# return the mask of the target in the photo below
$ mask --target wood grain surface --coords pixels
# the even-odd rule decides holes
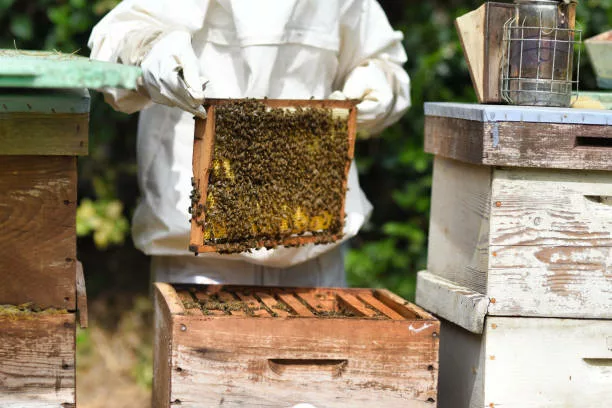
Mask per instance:
[[[2,113],[2,103],[0,103],[0,154],[5,155],[88,155],[88,135],[89,113],[76,114],[70,113]]]
[[[429,153],[466,162],[491,166],[503,166],[590,170],[612,170],[612,127],[603,125],[563,124],[516,122],[483,122],[436,116],[425,116],[425,150]]]
[[[484,407],[527,408],[574,407],[606,408],[612,406],[612,396],[610,389],[612,382],[612,320],[552,319],[530,318],[510,318],[492,317],[487,319],[485,342],[485,365],[476,369],[485,371]]]
[[[4,408],[75,408],[75,315],[71,313],[41,315],[34,313],[30,316],[22,316],[14,317],[0,316],[0,406]]]
[[[480,335],[483,331],[485,318],[487,314],[490,301],[487,296],[456,284],[452,282],[426,271],[422,271],[418,273],[417,280],[416,303],[425,309],[438,316],[455,323],[464,329]]]
[[[72,310],[76,308],[75,294],[76,258],[76,233],[75,228],[76,198],[76,157],[60,156],[0,156],[0,240],[0,273],[2,277],[0,288],[0,304],[20,304],[30,302],[42,307],[53,307]]]
[[[490,241],[491,246],[508,245],[526,246],[547,245],[572,246],[612,246],[612,172],[574,171],[552,171],[532,169],[495,169],[492,186],[491,226]]]
[[[612,182],[612,172],[517,168],[492,168],[436,157],[434,164],[434,175],[429,243],[428,272],[455,284],[485,295],[491,299],[487,313],[491,315],[587,318],[612,318]],[[423,300],[423,294],[419,303],[432,307],[428,302],[435,302],[438,309],[445,311],[444,298]],[[466,321],[458,315],[442,314],[455,324],[464,325]]]
[[[415,306],[404,311],[413,318],[394,319],[289,317],[263,318],[252,315],[188,315],[172,305],[176,300],[176,294],[157,286],[156,319],[156,329],[156,366],[154,407],[184,406],[189,407],[215,406],[284,407],[307,402],[319,407],[433,407],[437,398],[438,348],[439,321]],[[341,302],[356,302],[355,309],[360,311],[360,290],[344,291]],[[403,304],[383,293],[374,292],[374,296],[400,308]],[[312,300],[322,298],[336,289],[314,289]],[[265,296],[251,288],[251,292],[263,301]],[[285,296],[292,291],[287,289],[275,294]],[[304,289],[298,289],[298,294],[304,294]]]
[[[488,265],[489,229],[489,216],[491,209],[491,168],[473,165],[436,156],[434,163],[427,271],[442,277],[458,285],[486,295]]]
[[[228,319],[198,319],[178,317],[173,325],[172,386],[170,401],[180,401],[181,406],[192,407],[222,405],[227,406],[273,407],[290,406],[302,402],[328,407],[365,407],[375,405],[393,407],[432,407],[429,399],[436,400],[437,354],[437,340],[432,333],[438,330],[437,322],[412,322],[413,331],[408,330],[409,323],[396,321],[342,322],[337,320],[293,319],[244,319],[228,324]]]
[[[485,80],[484,89],[484,103],[498,103],[502,101],[500,93],[500,77],[502,69],[502,62],[504,47],[503,38],[504,34],[503,29],[505,23],[513,16],[515,8],[513,4],[497,2],[487,2],[487,15],[486,40],[484,60],[484,76]]]

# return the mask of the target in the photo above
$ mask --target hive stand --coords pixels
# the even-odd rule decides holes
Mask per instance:
[[[0,50],[0,276],[2,283],[0,287],[0,406],[14,408],[52,407],[65,408],[76,406],[75,379],[75,349],[76,321],[87,326],[85,288],[82,269],[76,257],[77,157],[87,154],[90,98],[86,87],[119,86],[134,88],[141,71],[137,68],[91,62],[86,58],[56,53]]]
[[[439,407],[612,407],[612,240],[612,126],[612,112],[590,110],[439,103],[428,103],[425,107],[425,151],[435,154],[427,271],[418,274],[416,303],[443,318],[441,331]]]

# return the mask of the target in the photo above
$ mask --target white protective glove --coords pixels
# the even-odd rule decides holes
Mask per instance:
[[[153,46],[140,64],[143,71],[143,81],[142,86],[152,101],[161,104],[178,107],[195,115],[202,118],[206,118],[206,112],[202,104],[204,100],[204,90],[206,83],[200,75],[199,62],[192,47],[190,34],[182,31],[174,31],[162,36]]]
[[[375,133],[380,130],[379,126],[389,114],[394,104],[394,93],[389,81],[382,68],[378,66],[379,62],[369,61],[354,69],[348,77],[345,83],[342,91],[335,91],[328,97],[331,99],[356,99],[362,101],[357,105],[358,111],[357,120],[360,126],[365,131],[360,131],[360,136],[365,137],[369,136],[370,132]]]

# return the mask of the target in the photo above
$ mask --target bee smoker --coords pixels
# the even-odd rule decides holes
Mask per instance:
[[[577,68],[579,64],[580,53],[581,31],[575,29],[575,18],[576,4],[575,0],[514,0],[513,16],[504,24],[503,37],[503,51],[500,80],[500,89],[503,100],[509,104],[566,107],[570,106],[573,90],[578,88],[578,72],[573,80],[574,54],[577,50]]]

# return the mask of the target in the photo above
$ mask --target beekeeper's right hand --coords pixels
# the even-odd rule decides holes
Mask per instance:
[[[155,43],[142,61],[141,66],[143,74],[140,90],[145,92],[152,101],[161,104],[178,107],[195,115],[202,118],[206,118],[206,112],[202,104],[204,100],[204,88],[206,83],[200,75],[199,62],[192,47],[190,34],[183,31],[173,31],[166,34]]]

